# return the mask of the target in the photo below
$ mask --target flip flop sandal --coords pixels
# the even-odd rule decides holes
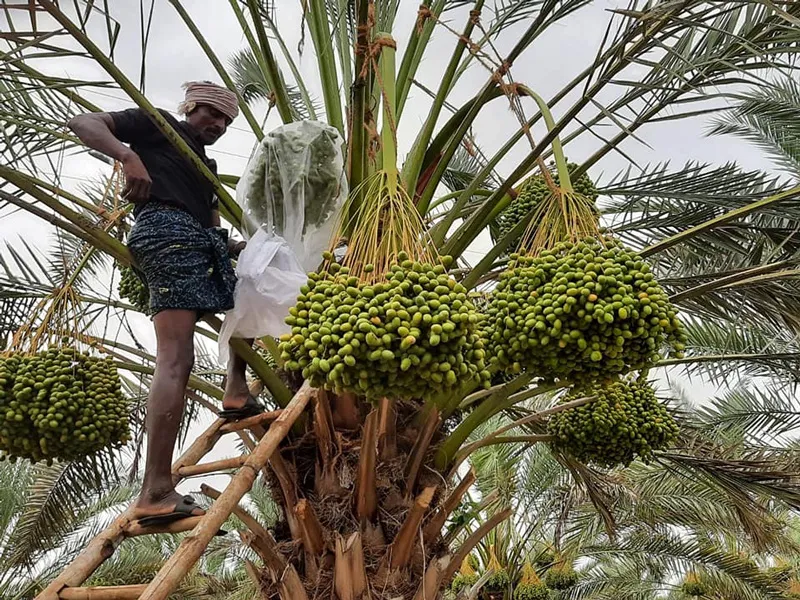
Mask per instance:
[[[192,514],[193,510],[201,508],[196,502],[192,496],[186,495],[174,506],[173,512],[169,513],[143,517],[138,520],[139,525],[143,527],[154,527],[165,526],[170,524],[190,517],[197,516]],[[227,532],[221,529],[215,534],[218,536],[225,535]]]
[[[224,409],[218,412],[219,417],[227,420],[236,421],[255,416],[264,412],[265,408],[260,404],[256,400],[252,395],[249,395],[246,402],[242,407],[234,409]]]

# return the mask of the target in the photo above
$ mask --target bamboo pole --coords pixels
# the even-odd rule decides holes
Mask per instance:
[[[392,569],[404,567],[409,563],[416,538],[419,533],[419,528],[436,490],[436,486],[426,487],[418,496],[417,496],[388,552],[390,553],[390,565]]]
[[[60,592],[66,588],[76,588],[86,581],[103,562],[113,555],[116,548],[126,536],[126,529],[132,520],[133,507],[129,507],[102,532],[94,538],[80,554],[41,592],[33,600],[58,600]],[[221,419],[217,419],[203,434],[202,433],[173,465],[173,482],[177,484],[182,478],[177,472],[180,465],[190,465],[199,461],[213,446],[218,437],[218,429],[225,422]]]
[[[64,589],[58,594],[58,598],[62,600],[138,600],[142,593],[146,589],[146,584],[139,584],[135,585],[129,585],[98,587],[69,587]]]
[[[142,600],[165,600],[196,563],[219,528],[233,511],[243,496],[251,487],[259,471],[266,463],[290,429],[293,423],[299,418],[315,391],[306,381],[301,388],[277,420],[272,423],[268,432],[260,441],[245,463],[232,479],[226,489],[213,504],[193,532],[184,539],[181,544],[152,581],[141,597]]]

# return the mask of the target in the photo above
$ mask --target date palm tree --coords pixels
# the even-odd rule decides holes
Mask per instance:
[[[389,0],[310,0],[302,4],[302,23],[313,47],[314,73],[303,76],[272,3],[254,0],[228,2],[246,44],[229,69],[195,24],[197,13],[179,0],[168,1],[227,86],[239,93],[241,111],[255,143],[271,125],[308,118],[325,120],[346,139],[348,184],[355,191],[374,172],[376,156],[397,156],[397,140],[411,139],[399,175],[439,251],[457,260],[453,273],[471,290],[491,288],[531,214],[489,248],[481,235],[515,199],[517,186],[560,146],[593,140],[589,156],[576,157],[577,175],[596,171],[610,154],[628,157],[630,145],[648,125],[714,114],[748,83],[764,85],[765,73],[792,74],[800,46],[800,7],[793,2],[633,0],[606,13],[606,31],[594,57],[557,92],[542,100],[533,82],[513,80],[514,66],[541,50],[548,37],[593,4],[587,0],[424,0],[419,7]],[[541,453],[550,472],[531,463],[530,476],[561,483],[541,500],[585,541],[620,533],[645,556],[659,551],[644,534],[649,518],[667,528],[683,524],[656,501],[642,503],[634,492],[664,473],[663,492],[708,493],[709,503],[735,507],[724,515],[749,535],[756,533],[754,517],[773,505],[788,510],[800,501],[793,479],[793,454],[775,454],[756,445],[736,448],[702,430],[693,409],[678,415],[685,428],[678,446],[657,455],[658,469],[637,465],[628,473],[598,469],[546,447],[543,424],[528,417],[557,401],[564,389],[531,385],[529,373],[480,392],[466,389],[460,397],[371,405],[344,395],[318,403],[302,435],[296,431],[272,462],[271,484],[283,514],[274,531],[284,558],[300,576],[308,598],[332,592],[339,598],[432,598],[447,585],[463,560],[487,534],[501,539],[517,499],[512,495],[474,510],[457,510],[473,476],[457,468],[476,450],[511,443],[520,451]],[[109,337],[97,315],[131,306],[80,287],[109,256],[123,266],[131,261],[123,245],[125,208],[107,187],[100,200],[43,176],[46,165],[58,173],[58,153],[80,147],[62,125],[75,112],[103,109],[86,98],[89,90],[120,91],[149,114],[180,150],[213,180],[223,215],[232,227],[241,228],[241,210],[231,193],[239,174],[212,177],[142,94],[147,73],[126,74],[115,61],[121,25],[112,8],[38,0],[23,10],[17,2],[0,2],[9,33],[3,33],[0,123],[0,199],[8,209],[23,209],[51,223],[71,249],[58,268],[40,263],[36,250],[3,253],[10,328],[25,301],[49,301],[70,290],[72,317],[82,317],[74,340],[114,357],[130,374],[127,390],[147,381],[152,359],[146,350]],[[642,252],[680,310],[689,334],[686,358],[663,360],[659,368],[716,378],[765,377],[789,385],[798,375],[797,201],[798,183],[731,165],[637,166],[631,157],[631,168],[599,184],[603,220],[622,241]],[[262,353],[238,347],[278,408],[286,405],[297,386],[274,369]],[[507,141],[494,153],[481,152],[476,133],[500,106],[509,106],[520,122],[503,136]],[[200,412],[222,397],[215,369],[205,364],[191,379],[189,395]],[[420,65],[434,50],[433,41],[450,43],[450,55],[431,87],[420,81]],[[66,77],[55,65],[66,56],[86,59],[103,80]],[[497,436],[480,428],[494,418],[507,418],[520,435]],[[417,22],[408,33],[394,30],[397,12],[416,10]],[[466,75],[488,69],[482,83],[461,100]],[[429,97],[420,126],[408,114],[419,95]],[[152,11],[141,2],[141,38],[145,50]],[[214,339],[220,323],[212,319],[198,326],[198,337]],[[275,593],[284,574],[265,570],[265,592]],[[298,505],[302,507],[311,535],[298,526]],[[681,552],[697,560],[697,550],[686,546]],[[547,133],[533,137],[543,123]]]

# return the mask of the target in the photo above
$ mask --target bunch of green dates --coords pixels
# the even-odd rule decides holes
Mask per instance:
[[[675,310],[645,261],[614,238],[605,237],[600,239],[588,238],[576,243],[562,242],[534,257],[514,255],[491,297],[486,310],[489,352],[499,369],[512,373],[525,371],[545,380],[587,381],[648,367],[656,363],[665,348],[673,356],[680,356],[685,346],[686,336]]]
[[[149,314],[150,310],[149,306],[150,294],[149,289],[145,282],[138,276],[133,268],[129,266],[118,265],[120,273],[120,280],[118,284],[118,292],[121,298],[126,299],[136,308],[136,310],[145,314]]]
[[[548,432],[555,436],[554,446],[583,462],[591,462],[605,467],[628,466],[636,457],[648,462],[654,451],[666,449],[677,437],[679,430],[675,420],[647,382],[625,379],[575,388],[563,398],[564,403],[584,398],[595,397],[590,403],[565,410],[552,416],[548,423]]]
[[[520,186],[517,195],[507,207],[497,216],[495,225],[492,229],[492,236],[495,242],[499,241],[503,237],[542,202],[553,194],[542,173],[530,177]],[[594,203],[598,196],[597,190],[594,184],[586,173],[572,181],[574,191],[582,195]],[[574,163],[568,163],[567,168],[571,175],[580,166]],[[560,186],[560,179],[558,174],[555,170],[551,175],[556,186]],[[520,237],[509,244],[509,248],[519,246]]]
[[[116,368],[111,360],[92,357],[68,347],[57,347],[31,355],[11,354],[0,358],[0,452],[11,459],[24,458],[32,461],[77,460],[109,447],[119,447],[129,441],[129,404],[122,393],[120,381]]]
[[[472,381],[491,385],[480,324],[482,317],[467,297],[467,290],[448,275],[444,264],[434,265],[411,260],[405,253],[400,253],[397,263],[376,283],[366,283],[351,275],[348,268],[335,263],[324,273],[311,273],[286,321],[293,331],[283,337],[280,346],[286,369],[299,371],[314,385],[340,393],[349,392],[375,399],[385,398],[424,398],[454,389],[459,385]]]

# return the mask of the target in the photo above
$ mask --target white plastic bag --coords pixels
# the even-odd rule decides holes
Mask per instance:
[[[236,190],[237,201],[243,210],[247,233],[251,235],[260,228],[285,239],[306,271],[316,269],[321,262],[321,254],[329,246],[340,212],[348,194],[342,149],[343,141],[336,129],[324,123],[306,120],[291,123],[277,128],[267,134],[256,149]]]
[[[227,362],[229,355],[228,343],[231,337],[256,338],[268,335],[276,337],[291,330],[283,322],[307,278],[307,271],[316,270],[321,262],[321,254],[329,245],[343,205],[348,196],[341,137],[335,128],[316,121],[299,121],[278,128],[267,134],[256,148],[236,189],[237,201],[243,210],[246,236],[251,236],[237,263],[236,274],[235,307],[226,314],[219,338],[219,355],[222,362]]]
[[[305,271],[299,263],[294,253],[283,238],[268,233],[262,228],[253,236],[240,256],[236,267],[237,278],[234,309],[228,312],[221,328],[219,338],[219,349],[220,359],[224,364],[229,358],[228,343],[231,337],[255,338],[267,335],[277,337],[292,330],[284,321],[290,309],[295,303],[301,287],[308,280]]]

